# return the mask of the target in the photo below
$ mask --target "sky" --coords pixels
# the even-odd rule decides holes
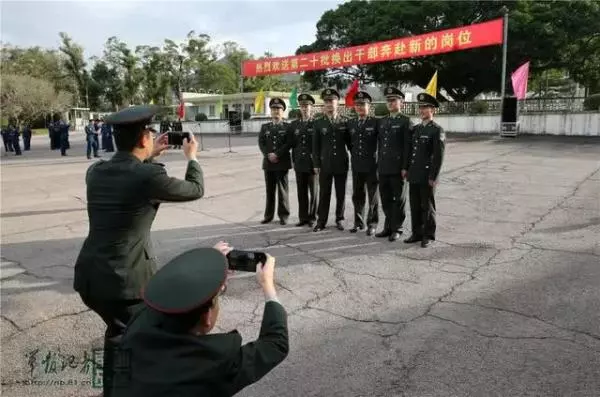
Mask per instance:
[[[316,33],[316,24],[323,13],[344,2],[340,0],[312,0],[296,1],[292,0],[234,1],[155,1],[151,0],[123,1],[2,1],[0,5],[1,21],[1,42],[19,46],[38,46],[57,49],[60,44],[59,32],[64,31],[76,42],[84,47],[86,57],[102,55],[103,45],[109,37],[116,36],[133,48],[137,45],[162,45],[164,38],[180,41],[192,30],[210,35],[214,42],[235,41],[254,55],[262,55],[266,50],[277,56],[293,55],[299,46],[312,43]]]

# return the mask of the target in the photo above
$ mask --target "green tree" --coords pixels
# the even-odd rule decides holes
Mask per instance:
[[[76,94],[76,106],[88,106],[87,91],[88,93],[88,84],[89,78],[85,68],[86,66],[84,59],[83,47],[77,44],[64,32],[60,32],[59,35],[61,39],[61,45],[59,49],[62,54],[64,54],[63,65],[68,75],[74,83],[75,87],[74,93]]]
[[[317,39],[311,44],[297,49],[298,54],[352,46],[413,35],[486,21],[501,16],[501,6],[508,6],[510,13],[508,48],[508,71],[513,70],[526,60],[530,60],[532,73],[549,68],[566,68],[580,83],[589,84],[582,80],[596,78],[600,66],[588,52],[596,46],[594,37],[600,32],[600,7],[598,2],[587,0],[567,2],[522,0],[516,1],[413,1],[407,2],[385,1],[364,1],[352,0],[324,13],[317,24]],[[501,51],[499,45],[433,56],[412,58],[375,64],[357,66],[305,73],[304,78],[314,88],[330,85],[345,86],[350,79],[359,78],[365,82],[375,81],[381,83],[409,83],[425,87],[436,69],[439,75],[438,89],[444,88],[454,100],[471,100],[481,92],[500,91]],[[586,64],[582,59],[585,53],[591,60]]]

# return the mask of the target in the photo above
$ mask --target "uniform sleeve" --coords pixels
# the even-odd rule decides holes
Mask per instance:
[[[241,347],[239,357],[233,368],[235,372],[230,388],[228,392],[232,395],[238,392],[247,386],[258,381],[279,364],[286,358],[289,351],[289,343],[287,321],[287,313],[281,304],[275,301],[268,301],[265,306],[260,333],[258,339]]]
[[[278,149],[275,153],[277,157],[281,157],[287,152],[289,152],[293,145],[293,139],[291,134],[290,133],[290,124],[288,123],[285,128],[286,129],[285,140],[283,144]]]
[[[409,166],[409,162],[411,150],[412,142],[412,136],[414,128],[412,121],[409,118],[406,123],[406,127],[403,132],[403,141],[402,164],[402,170],[407,170]]]
[[[434,137],[433,142],[432,161],[432,165],[430,174],[429,179],[435,181],[438,177],[442,166],[445,148],[445,133],[442,127],[438,127],[438,129]]]
[[[350,131],[351,122],[352,123],[355,121],[347,119],[344,124],[346,128],[344,130],[344,141],[345,145],[350,153],[352,150],[352,141]]]
[[[164,168],[157,164],[150,165],[151,169],[149,178],[146,183],[148,190],[148,195],[150,199],[172,202],[183,202],[196,200],[204,196],[205,192],[202,168],[198,162],[191,159],[188,163],[185,178],[184,180],[168,176]]]
[[[267,128],[266,124],[262,124],[261,127],[259,134],[258,141],[259,148],[265,158],[268,154],[266,142],[266,128]]]
[[[312,138],[313,142],[313,162],[314,168],[320,168],[321,164],[320,162],[321,158],[320,159],[321,147],[321,134],[319,130],[318,129],[318,123],[314,123],[314,133]]]

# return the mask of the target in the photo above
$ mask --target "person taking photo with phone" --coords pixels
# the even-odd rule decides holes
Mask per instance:
[[[183,145],[183,153],[188,161],[184,180],[168,176],[164,166],[153,161],[168,147],[166,133],[154,139],[154,131],[150,126],[152,118],[161,108],[154,106],[133,106],[112,114],[105,119],[107,123],[113,125],[117,152],[109,161],[100,160],[89,167],[86,176],[89,231],[75,264],[74,287],[85,304],[100,316],[107,326],[104,343],[103,381],[104,397],[109,397],[112,382],[113,352],[135,308],[140,302],[140,291],[157,269],[154,252],[151,245],[150,230],[160,202],[185,202],[201,198],[205,192],[202,170],[196,158],[197,145],[193,135]]]
[[[265,263],[258,263],[255,270],[257,280],[263,291],[266,302],[259,336],[256,341],[243,345],[241,335],[236,331],[225,333],[211,333],[219,317],[219,308],[221,297],[226,290],[228,267],[227,255],[232,249],[227,243],[221,242],[212,248],[199,248],[188,251],[171,260],[151,278],[143,292],[144,307],[135,314],[124,335],[121,346],[122,362],[129,364],[119,370],[114,390],[114,397],[161,397],[170,395],[185,396],[232,396],[247,386],[258,381],[285,359],[289,350],[287,313],[278,300],[274,280],[275,259],[267,253]]]

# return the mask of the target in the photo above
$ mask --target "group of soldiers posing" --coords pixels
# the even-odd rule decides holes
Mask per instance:
[[[340,94],[334,89],[324,89],[321,94],[324,105],[322,114],[313,115],[314,98],[305,92],[297,97],[302,117],[288,123],[282,119],[287,104],[280,98],[272,98],[269,104],[273,121],[262,125],[259,135],[259,147],[264,157],[263,165],[266,187],[266,206],[263,225],[274,220],[276,192],[278,197],[277,214],[282,225],[286,224],[290,214],[288,194],[288,170],[295,169],[299,207],[299,221],[296,226],[314,226],[314,233],[326,229],[333,183],[336,197],[335,222],[338,230],[344,230],[345,196],[350,157],[351,161],[354,214],[354,225],[351,234],[366,230],[366,234],[395,241],[400,238],[406,215],[405,206],[408,189],[411,214],[412,235],[404,243],[419,243],[426,248],[435,237],[436,228],[434,191],[442,165],[445,145],[445,134],[442,128],[433,121],[433,115],[439,104],[436,98],[426,93],[418,94],[420,123],[414,126],[409,117],[400,113],[404,94],[396,87],[387,87],[384,92],[390,114],[380,119],[368,115],[372,99],[367,92],[359,91],[354,96],[356,118],[349,119],[337,113]],[[379,194],[381,199],[385,220],[383,229],[375,234],[379,219]],[[365,217],[367,197],[368,209]]]

